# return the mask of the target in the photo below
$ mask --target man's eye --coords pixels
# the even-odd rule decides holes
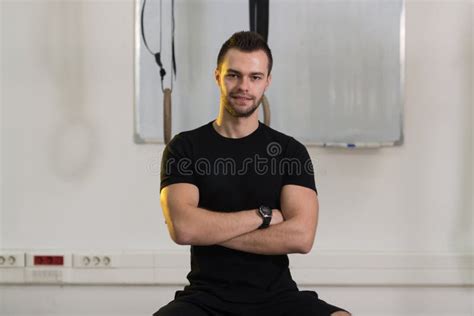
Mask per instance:
[[[236,74],[227,74],[227,77],[234,78],[238,77],[237,76]]]
[[[262,78],[258,76],[254,76],[253,79],[255,80],[259,80]]]

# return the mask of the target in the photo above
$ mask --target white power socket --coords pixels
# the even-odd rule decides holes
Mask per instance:
[[[73,268],[112,268],[117,267],[118,256],[107,254],[73,254]]]
[[[25,267],[25,253],[15,252],[0,252],[0,268],[20,268]]]

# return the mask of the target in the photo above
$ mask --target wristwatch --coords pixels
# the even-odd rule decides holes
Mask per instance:
[[[271,208],[267,206],[261,205],[258,209],[258,213],[262,218],[263,222],[259,229],[263,229],[269,227],[272,217],[272,210]]]

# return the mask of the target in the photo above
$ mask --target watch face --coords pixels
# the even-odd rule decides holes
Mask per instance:
[[[259,211],[260,209],[261,214],[266,217],[267,216],[271,216],[272,212],[271,208],[267,206],[260,206]]]
[[[272,210],[270,207],[262,205],[258,209],[259,213],[261,216],[263,220],[263,222],[259,229],[269,227],[272,217]]]

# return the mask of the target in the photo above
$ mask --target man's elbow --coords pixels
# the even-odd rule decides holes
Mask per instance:
[[[171,235],[172,240],[177,244],[180,245],[192,245],[196,243],[192,240],[194,240],[190,234],[185,232],[181,232],[183,233],[177,233],[173,235]]]
[[[308,254],[312,249],[312,245],[302,245],[304,246],[300,247],[299,253],[302,254]]]
[[[304,254],[308,254],[312,249],[314,242],[314,236],[310,234],[304,234],[302,238],[301,237],[301,241],[299,244],[297,251],[297,253]]]
[[[172,240],[178,245],[184,246],[188,245],[192,245],[192,243],[186,239],[177,238]]]
[[[171,237],[174,242],[179,245],[189,245],[204,246],[211,245],[215,244],[209,237],[206,231],[204,231],[192,223],[188,222],[187,223],[175,224],[173,229],[173,233],[170,232]]]
[[[192,243],[192,237],[190,233],[189,229],[184,229],[182,228],[174,222],[168,224],[168,228],[171,239],[177,244],[180,245],[191,245]]]
[[[181,245],[192,245],[196,237],[197,232],[193,223],[189,216],[186,216],[184,211],[179,212],[176,210],[172,211],[168,208],[165,213],[165,219],[169,233],[170,237],[176,244]]]
[[[174,233],[176,234],[170,234],[171,238],[176,244],[181,245],[189,245],[190,243],[189,238],[186,236],[182,234],[178,234]]]

